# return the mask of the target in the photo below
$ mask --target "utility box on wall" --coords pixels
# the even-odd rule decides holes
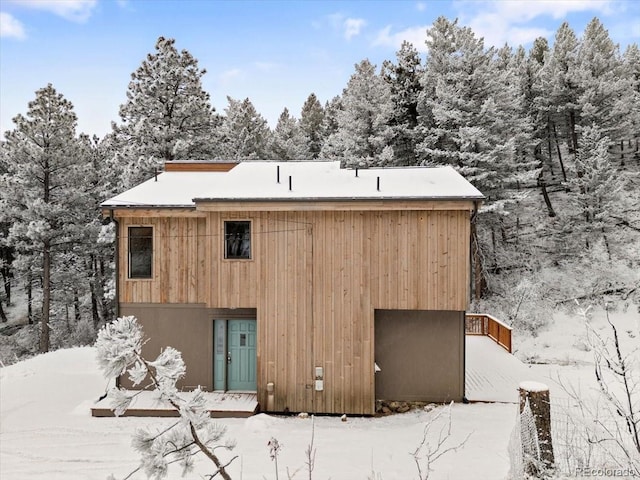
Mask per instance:
[[[324,389],[323,367],[315,367],[315,390],[318,391],[323,391]]]

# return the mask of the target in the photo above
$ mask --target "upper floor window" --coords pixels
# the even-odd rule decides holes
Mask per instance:
[[[129,274],[129,278],[137,279],[152,278],[153,241],[153,227],[128,227],[129,250],[128,254]]]
[[[225,235],[225,259],[251,259],[251,221],[224,221]]]

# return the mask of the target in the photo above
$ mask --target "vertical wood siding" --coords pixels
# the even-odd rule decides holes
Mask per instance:
[[[119,266],[119,280],[120,286],[119,299],[120,303],[205,303],[208,289],[207,258],[206,218],[188,217],[119,217],[119,247],[120,251]],[[128,230],[129,226],[153,226],[153,254],[151,279],[128,279]]]
[[[258,396],[261,404],[266,405],[266,383],[275,383],[275,410],[373,414],[374,410],[374,309],[450,310],[463,311],[467,308],[469,264],[469,211],[422,211],[414,210],[364,211],[339,211],[207,212],[208,218],[120,218],[120,301],[130,303],[204,303],[210,308],[257,308],[258,326]],[[129,225],[150,225],[154,227],[153,280],[127,280],[127,232]],[[224,220],[252,220],[252,258],[248,260],[224,260]],[[314,388],[314,370],[315,366],[324,367],[324,391],[316,392]]]

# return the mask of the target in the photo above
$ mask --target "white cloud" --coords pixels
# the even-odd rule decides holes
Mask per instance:
[[[347,40],[350,40],[351,38],[360,34],[362,28],[366,25],[366,20],[359,18],[347,18],[344,22],[343,26],[344,28],[344,35]]]
[[[350,18],[341,13],[335,13],[326,16],[326,23],[342,35],[348,40],[360,34],[362,30],[367,24],[366,20],[359,18]],[[313,22],[312,24],[314,28],[318,29],[322,26],[321,22]]]
[[[489,1],[489,7],[498,13],[514,21],[528,21],[540,16],[549,16],[555,20],[563,19],[570,13],[590,11],[605,14],[611,13],[612,9],[612,4],[611,0],[540,0],[506,1]]]
[[[615,3],[610,0],[501,0],[475,1],[463,0],[454,2],[454,6],[459,16],[461,25],[468,26],[473,30],[477,37],[484,38],[486,47],[493,46],[499,47],[507,43],[513,46],[530,43],[539,36],[548,37],[552,35],[554,31],[541,27],[532,26],[529,22],[538,19],[564,20],[570,13],[589,12],[605,15],[611,13],[615,7]]]
[[[426,31],[431,26],[423,26],[411,27],[404,30],[393,33],[391,32],[392,26],[388,26],[378,32],[375,39],[373,41],[373,46],[385,46],[392,47],[397,50],[405,40],[409,42],[420,52],[426,52],[426,46],[425,41],[427,37]]]
[[[81,23],[87,21],[97,4],[97,0],[11,0],[11,3],[26,8],[49,12],[68,20]]]
[[[26,38],[26,36],[23,25],[14,17],[8,13],[0,12],[0,37],[13,38],[18,39],[22,39]]]
[[[524,25],[520,26],[514,23],[513,20],[498,13],[485,13],[475,17],[470,21],[464,24],[472,29],[477,38],[483,38],[485,47],[500,47],[507,43],[512,46],[524,45],[533,42],[536,38],[541,37],[549,38],[553,33],[551,30]]]
[[[489,42],[486,35],[485,38],[485,45],[490,46],[495,45],[496,47],[500,47],[507,43],[512,47],[529,44],[539,37],[548,38],[553,35],[554,31],[542,28],[528,27],[510,27],[504,39],[496,39],[495,41]]]
[[[130,12],[135,11],[135,4],[129,0],[116,0],[116,4],[117,4],[119,8],[125,11],[129,11]]]
[[[333,28],[337,30],[340,29],[343,23],[345,18],[344,14],[340,13],[333,13],[335,14],[331,14],[326,17],[328,22]]]
[[[638,44],[640,40],[640,17],[624,17],[615,22],[607,25],[609,32],[615,32],[615,42],[620,44],[621,50],[623,53],[630,44]]]
[[[421,12],[425,11],[427,7],[426,3],[421,1],[416,3],[416,9]]]

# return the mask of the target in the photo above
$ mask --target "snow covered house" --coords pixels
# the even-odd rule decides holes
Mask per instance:
[[[169,344],[182,352],[188,370],[181,386],[186,389],[199,385],[208,390],[256,392],[262,411],[373,414],[376,399],[396,400],[457,401],[464,399],[465,315],[469,298],[470,256],[470,219],[484,196],[451,167],[427,168],[341,169],[338,162],[282,162],[252,161],[233,163],[187,161],[166,163],[165,172],[103,203],[103,213],[117,221],[117,288],[119,315],[136,315],[150,340],[144,347],[151,356]]]

